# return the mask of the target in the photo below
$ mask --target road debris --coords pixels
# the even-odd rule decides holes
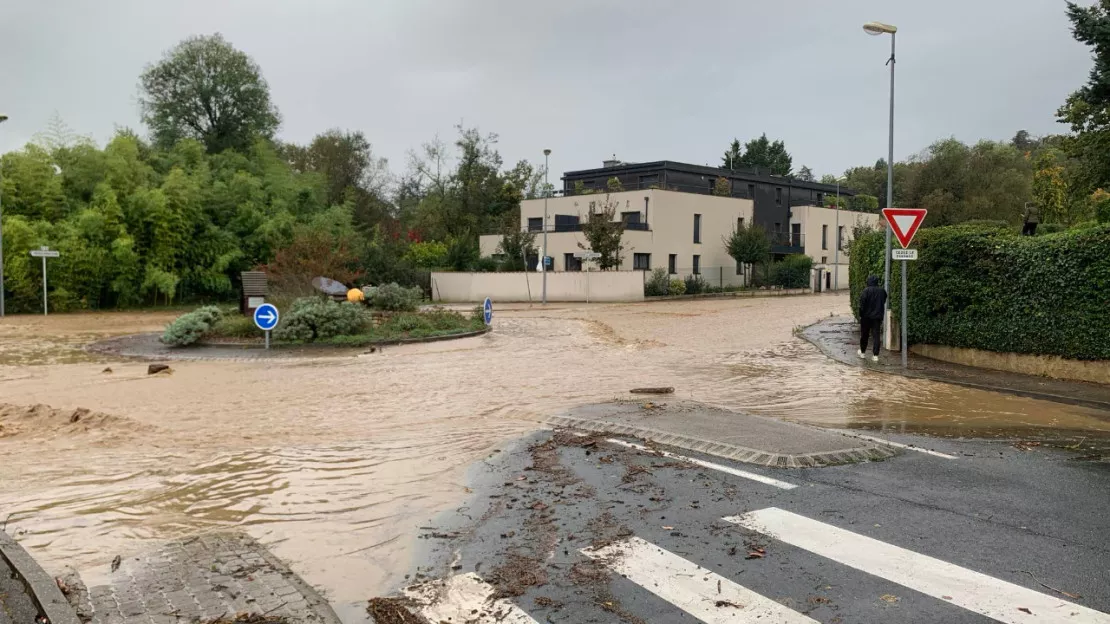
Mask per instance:
[[[149,364],[147,374],[152,375],[162,373],[172,373],[172,369],[168,365],[164,364]]]
[[[376,624],[425,624],[424,618],[414,615],[407,607],[407,600],[400,598],[389,598],[379,597],[370,600],[367,609]]]
[[[111,572],[116,572],[119,568],[121,564],[122,560],[121,556],[117,555],[112,561],[110,567]]]
[[[1076,594],[1064,591],[1048,585],[1040,581],[1032,572],[1024,570],[1017,570],[1013,572],[1018,572],[1028,574],[1036,583],[1045,588],[1075,600],[1083,599],[1081,595]]]
[[[880,600],[892,604],[897,603],[900,599],[900,598],[891,594],[885,594],[880,596]]]
[[[766,553],[765,549],[761,548],[756,548],[749,551],[746,557],[747,560],[756,559],[761,559],[765,557]]]
[[[1033,448],[1041,446],[1041,442],[1035,441],[1020,441],[1013,444],[1012,446],[1017,449],[1023,451],[1031,451]]]
[[[630,390],[629,392],[635,394],[672,394],[676,391],[674,387],[646,387],[642,388],[635,388]]]
[[[1024,612],[1024,613],[1032,615],[1032,611],[1029,609],[1025,607],[1019,607],[1018,610]]]
[[[742,605],[725,600],[719,600],[715,602],[715,606],[719,608],[724,607],[728,607],[740,609],[744,608]]]

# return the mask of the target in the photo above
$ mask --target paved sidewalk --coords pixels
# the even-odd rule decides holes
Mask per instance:
[[[5,559],[0,556],[0,624],[33,624],[39,612],[32,598]]]
[[[289,622],[304,624],[339,624],[339,620],[326,601],[263,547],[248,536],[237,533],[217,533],[170,542],[154,550],[121,560],[117,570],[95,570],[98,574],[106,572],[109,582],[88,589],[72,587],[71,598],[83,620],[98,624],[177,624],[212,620],[223,616],[234,618],[238,612],[280,617]]]
[[[785,468],[806,467],[885,459],[895,454],[892,448],[843,433],[769,418],[736,412],[690,401],[669,400],[664,397],[650,397],[643,399],[581,406],[547,420],[550,424],[595,432],[619,434],[753,464]]]
[[[857,353],[859,341],[858,324],[851,316],[842,316],[826,319],[808,327],[802,332],[802,336],[823,351],[826,355],[843,363],[876,371],[960,385],[980,389],[1106,410],[1110,411],[1110,387],[1091,383],[1067,381],[949,363],[911,354],[908,369],[902,369],[900,352],[882,352],[879,364],[859,360]]]

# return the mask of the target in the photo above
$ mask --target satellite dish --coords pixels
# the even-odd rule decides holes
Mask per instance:
[[[348,290],[346,286],[339,282],[325,277],[317,277],[311,280],[312,286],[327,295],[340,296],[346,296]]]

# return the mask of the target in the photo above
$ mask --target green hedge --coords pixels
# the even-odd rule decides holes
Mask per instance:
[[[1057,356],[1089,360],[1110,359],[1110,226],[1104,225],[1027,238],[1000,227],[954,226],[921,230],[912,244],[919,252],[919,260],[909,262],[909,343],[937,344],[994,351]],[[883,233],[868,233],[853,241],[850,252],[852,308],[858,319],[858,298],[868,275],[883,275]],[[894,261],[890,291],[894,313],[900,317],[900,265]]]

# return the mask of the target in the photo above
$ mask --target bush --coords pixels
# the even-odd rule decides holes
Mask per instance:
[[[686,286],[684,281],[678,278],[670,280],[668,287],[668,295],[673,296],[683,295],[686,291]]]
[[[222,316],[221,310],[215,306],[204,306],[179,317],[167,325],[161,340],[166,345],[177,347],[189,345],[194,343],[210,332],[215,324]]]
[[[478,272],[498,272],[503,270],[503,263],[496,258],[491,256],[487,256],[479,259],[473,267],[473,271]]]
[[[1055,223],[1046,223],[1038,225],[1037,235],[1043,235],[1059,233],[1067,229],[1063,224]]]
[[[707,289],[708,285],[707,283],[701,275],[687,275],[684,280],[684,290],[685,294],[701,294]]]
[[[801,254],[787,255],[782,261],[773,264],[771,271],[771,284],[785,288],[804,288],[810,286],[813,261],[809,256]]]
[[[1023,237],[1012,231],[985,231],[956,226],[924,229],[918,235],[913,246],[919,250],[919,261],[909,262],[909,343],[928,343],[994,351],[1057,356],[1086,360],[1110,359],[1110,314],[1106,314],[1106,293],[1110,287],[1110,224],[1097,227],[1067,231],[1051,236]],[[882,275],[883,241],[881,233],[867,234],[851,254],[852,305],[858,317],[858,297],[867,275]],[[891,292],[893,312],[900,316],[900,268],[893,264]]]
[[[275,338],[282,341],[295,341],[308,342],[343,335],[356,334],[363,330],[368,320],[367,315],[358,305],[346,302],[338,303],[330,299],[321,297],[305,297],[294,301],[289,311],[282,319],[281,323],[275,332]]]
[[[416,310],[423,298],[423,291],[420,287],[405,288],[395,283],[379,286],[371,303],[374,308],[383,310],[403,312]]]
[[[233,313],[224,315],[214,323],[211,329],[211,334],[223,337],[236,338],[254,338],[262,335],[251,317],[244,316],[237,313]]]
[[[669,286],[670,279],[666,270],[661,268],[654,269],[649,278],[645,284],[645,296],[665,296],[669,294]]]

